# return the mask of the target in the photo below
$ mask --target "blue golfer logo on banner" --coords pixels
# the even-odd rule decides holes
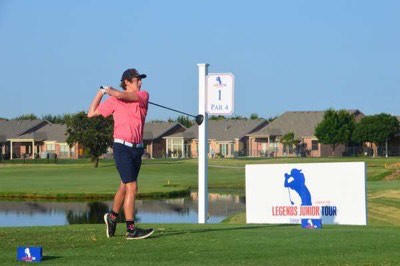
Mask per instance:
[[[292,205],[294,205],[294,203],[291,198],[290,189],[291,189],[297,192],[300,197],[302,202],[301,203],[302,206],[311,206],[312,204],[311,198],[311,194],[307,187],[305,183],[305,177],[303,173],[299,169],[293,168],[290,174],[284,173],[285,178],[284,187],[288,187],[289,199]]]
[[[290,173],[291,174],[286,173],[284,174],[285,178],[284,187],[288,188],[289,199],[292,206],[294,203],[291,197],[290,191],[291,189],[297,192],[297,193],[301,199],[301,206],[312,206],[311,193],[306,185],[306,181],[305,176],[299,169],[293,168]],[[301,219],[301,223],[303,228],[312,229],[320,229],[322,225],[321,223],[321,219],[311,219],[307,218],[305,219]],[[305,207],[300,207],[300,213],[302,213]],[[319,211],[319,207],[317,207],[318,213]]]

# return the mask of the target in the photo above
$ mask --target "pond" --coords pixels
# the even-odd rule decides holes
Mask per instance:
[[[100,223],[104,223],[103,218],[104,213],[110,210],[112,206],[112,201],[94,202],[80,202],[68,201],[64,202],[36,201],[0,201],[0,227],[20,226],[47,226],[77,224]],[[197,193],[192,193],[190,198],[162,199],[158,200],[150,199],[137,200],[135,218],[140,223],[197,223],[198,219],[197,211],[198,207]],[[209,193],[209,216],[208,223],[219,223],[226,218],[236,213],[245,211],[245,197],[236,195],[229,194]],[[123,222],[123,215],[120,215],[119,222]]]

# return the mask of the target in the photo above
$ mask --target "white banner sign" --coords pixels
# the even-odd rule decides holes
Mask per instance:
[[[207,90],[206,105],[206,109],[209,114],[218,115],[231,115],[234,111],[233,105],[234,103],[234,78],[233,74],[229,73],[224,73],[216,74],[218,73],[207,74],[207,84],[206,86]]]
[[[280,164],[246,165],[246,218],[248,223],[299,224],[302,219],[322,219],[322,224],[367,225],[366,184],[366,166],[364,162],[356,162],[354,163],[321,163],[299,164]]]

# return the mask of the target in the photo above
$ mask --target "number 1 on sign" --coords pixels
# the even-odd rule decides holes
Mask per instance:
[[[218,100],[221,100],[221,90],[219,90],[218,93]]]

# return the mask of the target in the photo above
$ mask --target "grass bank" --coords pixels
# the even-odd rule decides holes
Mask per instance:
[[[120,182],[113,160],[101,161],[99,168],[93,168],[93,164],[85,160],[59,160],[59,164],[36,164],[34,160],[24,164],[14,162],[0,164],[0,197],[28,197],[33,198],[37,197],[50,198],[111,198]],[[245,164],[295,163],[336,162],[351,161],[366,161],[368,166],[367,171],[368,181],[387,181],[399,179],[399,158],[379,158],[375,159],[347,158],[282,158],[278,159],[217,159],[209,160],[209,189],[244,189],[245,179]],[[197,160],[193,159],[187,160],[144,160],[139,179],[139,197],[169,197],[187,195],[189,189],[197,189]]]
[[[156,228],[155,234],[149,239],[137,241],[127,241],[123,236],[123,225],[119,224],[116,238],[106,239],[104,225],[79,225],[55,227],[9,228],[2,229],[0,233],[0,240],[2,244],[1,264],[13,266],[16,262],[16,247],[22,245],[43,246],[44,264],[59,265],[59,264],[76,265],[227,265],[397,265],[400,260],[400,254],[398,250],[398,240],[400,236],[400,231],[398,227],[385,227],[327,226],[321,230],[310,230],[302,229],[298,226],[242,225],[219,224],[215,225],[148,225]]]

